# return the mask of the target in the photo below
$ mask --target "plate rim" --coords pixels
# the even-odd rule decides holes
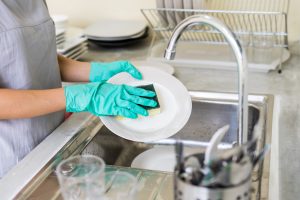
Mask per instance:
[[[175,154],[175,150],[173,146],[155,146],[137,155],[132,161],[130,165],[130,167],[134,168],[143,169],[153,170],[155,169],[150,169],[150,167],[146,168],[147,167],[141,167],[141,162],[150,158],[153,158],[155,153],[158,152],[159,152],[158,156],[163,157],[160,155],[167,155],[168,157],[172,155],[174,156],[174,164],[176,164]],[[197,148],[185,147],[184,153],[184,157],[185,156],[191,155],[195,153],[199,153],[201,151],[205,152],[203,151],[205,150],[201,148],[199,149]],[[163,171],[162,169],[161,171]],[[167,172],[169,172],[168,170]],[[175,169],[175,166],[174,167]]]
[[[145,21],[139,20],[103,20],[96,22],[88,26],[84,29],[84,34],[96,38],[108,38],[112,40],[116,39],[117,38],[131,38],[141,34],[147,29],[147,24]],[[117,35],[113,35],[113,36],[109,34],[107,35],[103,35],[99,36],[99,33],[94,30],[100,30],[99,27],[104,25],[106,22],[106,24],[123,23],[127,23],[131,25],[135,25],[137,27],[135,31],[130,31],[133,33],[125,33],[125,31],[121,34]],[[92,33],[91,31],[92,29]]]
[[[123,134],[118,131],[118,127],[113,126],[112,120],[113,121],[114,121],[113,117],[109,116],[100,116],[100,119],[105,126],[112,132],[117,135],[128,140],[140,142],[147,142],[154,141],[167,138],[172,136],[179,132],[185,125],[188,121],[190,117],[192,110],[192,102],[191,97],[187,89],[183,84],[183,83],[173,76],[165,72],[158,69],[147,67],[139,67],[139,69],[143,74],[143,70],[149,73],[149,71],[157,76],[157,72],[158,73],[162,75],[160,76],[169,77],[169,80],[172,79],[177,83],[180,88],[181,86],[181,90],[187,94],[184,101],[185,105],[181,105],[184,111],[185,109],[185,115],[181,114],[180,113],[181,119],[175,125],[177,126],[173,127],[167,127],[174,124],[175,119],[179,119],[177,118],[176,117],[167,124],[169,125],[161,129],[154,131],[152,137],[141,138],[136,136],[134,138],[134,134]],[[108,81],[108,82],[115,83],[114,78],[113,78]],[[127,132],[126,128],[125,131],[121,131],[123,132]]]

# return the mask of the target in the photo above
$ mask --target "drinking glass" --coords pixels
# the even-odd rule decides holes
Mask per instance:
[[[61,162],[57,167],[56,171],[58,178],[62,195],[65,200],[100,200],[104,199],[103,194],[104,194],[105,186],[104,175],[105,177],[105,165],[104,161],[100,158],[96,156],[90,155],[83,155],[71,157]]]
[[[111,172],[107,172],[105,176],[106,188],[105,200],[136,200],[136,194],[139,188],[137,178],[126,172],[115,171]]]
[[[240,31],[238,35],[237,36],[238,40],[239,39],[241,45],[245,48],[247,48],[250,44],[251,37],[251,33],[247,33]]]
[[[274,53],[275,39],[276,39],[274,35],[255,35],[253,38],[253,47],[254,52],[253,54],[254,62],[257,63],[264,63],[270,58],[274,57],[273,54]]]

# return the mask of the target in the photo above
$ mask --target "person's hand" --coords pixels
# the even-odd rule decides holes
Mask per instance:
[[[87,111],[97,116],[115,116],[117,115],[129,118],[137,118],[139,114],[144,116],[148,116],[148,111],[140,106],[139,105],[151,107],[155,107],[158,103],[156,101],[148,99],[147,97],[153,97],[156,95],[154,92],[145,90],[140,88],[137,88],[126,85],[116,85],[108,83],[100,83],[96,82],[94,83],[82,84],[78,85],[66,86],[64,88],[64,92],[66,100],[66,112],[78,112]]]
[[[93,62],[91,63],[90,70],[89,80],[92,82],[103,82],[108,80],[115,75],[122,72],[126,72],[130,74],[135,78],[138,79],[142,79],[142,75],[130,62],[126,61],[117,61],[115,62],[107,63]]]

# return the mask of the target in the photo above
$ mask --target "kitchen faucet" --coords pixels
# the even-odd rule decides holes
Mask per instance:
[[[196,25],[208,25],[214,28],[223,34],[225,38],[231,47],[235,55],[236,60],[238,65],[238,86],[239,84],[238,92],[239,90],[238,101],[239,104],[238,109],[238,144],[241,145],[247,141],[248,131],[248,103],[247,80],[247,61],[246,57],[245,52],[240,43],[232,32],[224,23],[217,19],[213,17],[206,15],[196,15],[189,17],[184,20],[176,26],[169,41],[167,48],[166,48],[164,57],[169,60],[173,60],[175,58],[176,50],[176,44],[179,39],[181,35],[185,30],[190,28]]]

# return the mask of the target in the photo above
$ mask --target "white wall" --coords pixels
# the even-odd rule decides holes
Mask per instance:
[[[60,14],[67,14],[70,18],[70,24],[75,25],[80,27],[84,27],[89,24],[100,19],[110,18],[117,19],[144,19],[140,11],[141,8],[155,8],[155,0],[47,0],[48,5],[51,13]],[[300,6],[300,0],[291,0],[290,12],[289,19],[289,37],[290,41],[300,40],[300,14],[299,10]]]
[[[300,14],[299,10],[300,6],[300,1],[298,0],[291,0],[290,10],[288,18],[289,19],[288,24],[290,37],[289,40],[291,41],[300,40]]]
[[[83,27],[91,23],[100,19],[110,18],[117,19],[142,19],[144,18],[140,11],[141,8],[155,8],[155,0],[47,0],[48,6],[51,13],[62,14],[67,14],[70,18],[70,24],[78,26]]]

